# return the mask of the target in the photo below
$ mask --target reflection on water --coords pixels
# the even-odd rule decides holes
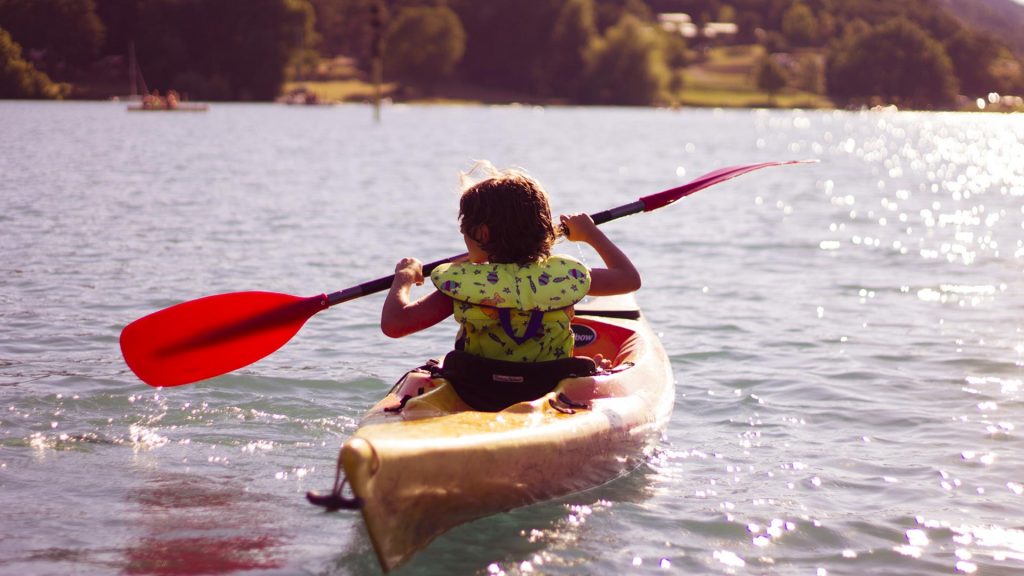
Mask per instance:
[[[195,476],[175,475],[152,478],[141,488],[127,495],[133,506],[127,518],[137,536],[124,551],[124,572],[130,574],[182,575],[223,573],[244,570],[275,568],[283,565],[281,549],[290,538],[284,527],[274,521],[273,506],[267,497],[248,492],[243,484],[223,482]]]

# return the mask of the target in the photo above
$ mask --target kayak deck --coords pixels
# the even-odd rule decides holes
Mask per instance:
[[[461,400],[447,381],[414,371],[396,385],[388,395],[367,412],[356,433],[343,446],[338,459],[353,493],[361,502],[361,513],[383,570],[394,569],[435,538],[456,525],[485,516],[601,485],[636,467],[656,443],[675,403],[672,374],[664,349],[639,313],[631,297],[605,310],[608,299],[596,299],[591,306],[580,306],[573,321],[578,341],[575,354],[613,359],[612,368],[594,376],[564,379],[554,391],[534,401],[518,403],[496,413],[473,411]]]

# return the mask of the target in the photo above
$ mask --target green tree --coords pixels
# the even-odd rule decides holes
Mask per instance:
[[[995,61],[991,68],[992,74],[1002,88],[1002,93],[1020,94],[1024,94],[1024,63],[1013,58],[1008,55],[1004,55]]]
[[[96,12],[105,27],[105,38],[104,47],[101,53],[111,55],[124,55],[135,39],[139,20],[139,11],[141,0],[96,0]]]
[[[66,96],[69,91],[69,86],[65,84],[54,84],[47,75],[37,70],[33,65],[22,58],[22,49],[5,29],[0,28],[0,99],[38,98],[51,99],[60,99]]]
[[[551,43],[563,0],[450,0],[449,4],[459,17],[467,34],[466,51],[461,69],[466,79],[482,85],[532,94],[544,94],[548,80],[545,63],[551,56]]]
[[[371,23],[374,9],[381,10],[380,19],[386,26],[391,18],[391,14],[410,7],[439,7],[448,5],[447,0],[309,0],[313,7],[315,15],[316,46],[321,53],[329,56],[346,55],[362,60],[369,60],[373,31]]]
[[[94,0],[0,0],[0,23],[22,47],[45,51],[45,58],[48,69],[55,70],[68,66],[79,68],[92,63],[99,54],[104,42],[104,26],[97,14]]]
[[[1005,87],[993,70],[995,62],[1000,58],[1004,48],[993,38],[986,34],[963,29],[945,42],[945,47],[951,59],[963,93],[972,96],[979,96],[995,91],[1002,91]]]
[[[769,55],[765,55],[761,60],[757,68],[756,75],[756,83],[759,88],[769,93],[770,97],[774,102],[774,96],[787,85],[787,77],[785,71],[779,62]]]
[[[649,6],[642,0],[596,0],[595,6],[596,21],[599,31],[605,32],[620,21],[624,15],[630,14],[643,21],[653,21],[653,15]]]
[[[761,17],[757,12],[750,10],[744,10],[737,15],[736,23],[738,28],[737,41],[744,44],[752,44],[756,42],[757,38],[757,30],[762,27]]]
[[[919,26],[904,18],[898,18],[863,33],[849,33],[841,41],[831,45],[827,55],[827,83],[829,95],[838,100],[850,103],[870,103],[874,100],[917,108],[947,107],[955,100],[957,85],[952,64],[942,45]]]
[[[596,50],[593,68],[589,72],[584,98],[591,103],[626,105],[650,105],[664,100],[671,75],[662,52],[662,38],[660,31],[630,14],[625,14],[619,22],[609,30]]]
[[[901,0],[897,2],[882,0],[844,0],[837,2],[833,2],[830,9],[838,22],[850,22],[858,19],[866,21],[873,27],[878,27],[898,18],[908,20],[924,30],[933,38],[948,38],[962,27],[956,17],[942,7],[940,0]]]
[[[236,13],[229,64],[222,72],[234,81],[236,96],[243,99],[271,100],[279,94],[285,78],[285,72],[295,52],[307,47],[315,36],[313,28],[314,15],[308,0],[247,0],[244,10],[239,14],[237,4],[229,0],[214,0],[230,4]]]
[[[804,53],[795,56],[795,72],[791,80],[790,85],[797,89],[816,94],[825,94],[824,61],[822,55],[815,53]]]
[[[373,31],[371,25],[371,5],[376,5],[385,7],[383,20],[388,20],[387,6],[377,0],[311,0],[315,14],[315,26],[321,52],[328,55],[344,54],[366,62],[370,60],[370,50]]]
[[[837,31],[837,24],[836,19],[833,13],[827,10],[823,10],[818,13],[816,26],[817,40],[816,45],[824,44],[829,39],[834,37]]]
[[[686,67],[689,63],[690,59],[686,40],[682,35],[675,32],[664,32],[662,48],[666,64],[673,69],[678,69]]]
[[[735,7],[728,4],[723,4],[718,8],[717,19],[718,22],[736,22],[737,14]]]
[[[345,31],[346,19],[345,8],[351,2],[341,2],[337,0],[310,0],[315,16],[316,46],[322,54],[332,56],[345,53]]]
[[[243,11],[234,0],[149,0],[140,6],[137,56],[150,88],[175,89],[203,99],[271,100],[279,94],[288,66],[296,52],[307,48],[314,37],[312,8],[306,0],[247,0]]]
[[[780,32],[773,30],[767,32],[764,36],[762,43],[767,53],[787,52],[790,48],[790,45],[784,35]]]
[[[385,70],[404,80],[432,90],[437,81],[450,77],[465,51],[466,39],[465,32],[457,15],[448,7],[409,7],[400,10],[389,28],[386,45]]]
[[[629,14],[644,22],[653,21],[653,14],[650,8],[644,0],[626,0],[623,7],[623,15]]]
[[[784,12],[782,20],[782,33],[790,44],[794,46],[811,46],[817,41],[817,21],[811,9],[802,2],[797,1]]]
[[[551,48],[547,68],[547,86],[552,94],[563,97],[574,98],[578,97],[594,44],[598,36],[597,32],[593,0],[567,0],[562,6],[557,19],[550,44]]]

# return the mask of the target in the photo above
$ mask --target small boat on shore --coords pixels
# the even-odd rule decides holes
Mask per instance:
[[[127,110],[132,111],[190,112],[204,112],[209,109],[209,105],[205,103],[190,102],[181,98],[175,90],[169,90],[166,95],[162,95],[156,90],[150,92],[147,87],[135,55],[134,44],[129,49],[129,73],[130,95],[128,99],[134,103],[128,105]]]
[[[577,341],[575,355],[612,359],[611,366],[591,376],[565,378],[555,389],[537,399],[516,404],[496,412],[474,411],[460,398],[450,382],[426,370],[409,372],[386,396],[365,414],[356,433],[341,447],[338,462],[338,480],[331,495],[308,494],[310,501],[330,508],[359,508],[382,568],[386,571],[400,566],[437,537],[457,525],[486,516],[598,486],[631,471],[650,454],[670,416],[674,403],[674,381],[667,355],[640,312],[632,295],[597,299],[577,306],[573,326]],[[352,496],[341,494],[347,483]]]
[[[147,103],[145,99],[140,104],[128,104],[127,111],[149,111],[172,112],[206,112],[210,107],[205,103],[183,102],[176,102],[172,104],[167,102]]]

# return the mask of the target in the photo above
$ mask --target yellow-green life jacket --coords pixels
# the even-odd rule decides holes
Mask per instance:
[[[553,256],[541,262],[526,265],[512,264],[476,264],[465,262],[438,266],[431,274],[431,279],[437,289],[454,300],[454,314],[461,327],[456,347],[480,357],[521,362],[536,362],[572,357],[574,338],[571,328],[572,306],[584,298],[589,289],[591,280],[587,267],[571,257]]]

